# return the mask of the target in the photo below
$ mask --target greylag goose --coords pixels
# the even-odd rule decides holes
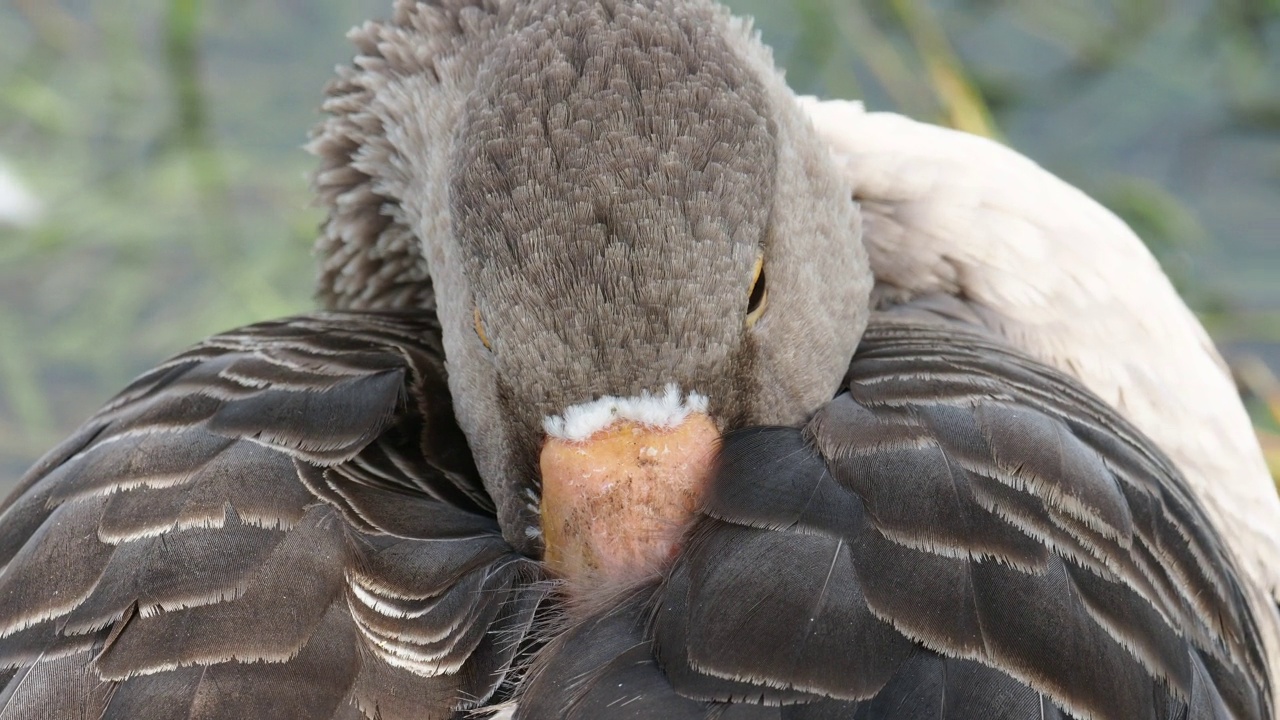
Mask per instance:
[[[61,718],[815,718],[1273,718],[1277,501],[1217,353],[1136,238],[1108,212],[1008,149],[848,104],[795,99],[748,26],[707,0],[399,0],[391,19],[353,32],[359,55],[332,85],[312,148],[322,161],[315,185],[330,214],[318,243],[322,311],[213,336],[142,376],[31,469],[0,513],[0,719]]]

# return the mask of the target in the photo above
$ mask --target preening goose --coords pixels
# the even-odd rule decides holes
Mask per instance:
[[[1274,718],[1276,502],[1214,349],[1134,236],[1099,207],[1007,149],[850,105],[796,100],[747,26],[703,0],[398,1],[391,19],[353,32],[360,54],[332,86],[313,148],[322,161],[315,185],[330,214],[318,245],[325,312],[252,326],[211,338],[144,375],[33,468],[0,512],[0,718],[440,718],[492,713],[520,718]]]

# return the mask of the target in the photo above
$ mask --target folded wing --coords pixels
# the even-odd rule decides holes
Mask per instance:
[[[663,583],[574,630],[549,646],[529,689],[523,717],[549,717],[558,703],[580,718],[643,718],[649,705],[677,718],[1108,718],[1269,718],[1271,698],[1256,628],[1243,598],[1236,570],[1177,470],[1147,440],[1077,383],[1007,348],[1000,340],[930,310],[881,313],[869,328],[841,393],[804,428],[755,428],[734,433],[723,444],[721,472],[687,548]],[[574,668],[591,646],[594,668]]]
[[[332,313],[263,324],[216,336],[140,378],[29,474],[0,517],[0,718],[422,718],[448,716],[496,697],[542,596],[537,565],[514,553],[502,538],[449,405],[437,321],[425,314]]]

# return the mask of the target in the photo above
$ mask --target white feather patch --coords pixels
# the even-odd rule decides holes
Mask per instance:
[[[23,184],[16,174],[4,165],[0,165],[0,226],[29,227],[37,223],[42,213],[41,203]]]
[[[549,436],[574,442],[581,442],[618,421],[630,421],[646,426],[664,428],[675,427],[684,421],[691,413],[706,412],[708,405],[707,397],[695,391],[683,397],[678,386],[669,383],[661,395],[653,395],[646,391],[637,396],[622,398],[608,396],[567,408],[562,415],[546,417],[543,421],[544,430]]]

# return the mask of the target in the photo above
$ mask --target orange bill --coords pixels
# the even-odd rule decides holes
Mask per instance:
[[[692,413],[674,427],[646,426],[630,420],[618,421],[581,442],[552,437],[545,442],[540,459],[542,482],[541,515],[547,566],[577,587],[638,579],[659,570],[676,553],[679,541],[699,503],[711,472],[720,433],[706,413]]]

